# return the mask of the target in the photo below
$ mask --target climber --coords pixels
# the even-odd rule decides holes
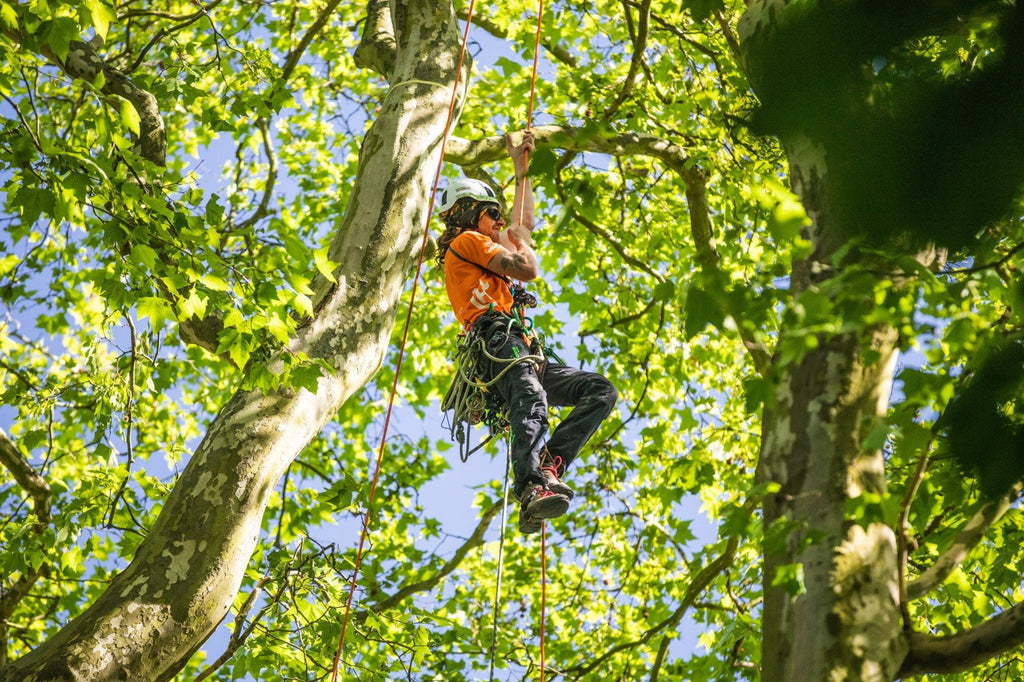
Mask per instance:
[[[513,279],[528,281],[539,276],[538,259],[532,247],[531,233],[534,225],[534,198],[527,173],[530,153],[536,148],[533,134],[527,130],[517,146],[508,134],[505,143],[515,169],[516,188],[509,226],[505,223],[496,194],[486,183],[471,179],[452,181],[441,196],[439,214],[446,227],[438,242],[437,266],[443,268],[448,296],[455,314],[465,330],[480,333],[488,353],[499,360],[484,360],[484,382],[509,369],[493,386],[508,409],[514,481],[513,492],[520,505],[519,526],[521,533],[538,533],[543,520],[564,515],[575,492],[560,480],[585,443],[614,408],[618,392],[604,376],[566,366],[548,357],[542,362],[515,362],[531,353],[531,331],[521,317],[523,304],[533,297],[512,283]],[[573,406],[573,410],[556,426],[548,440],[548,406]]]

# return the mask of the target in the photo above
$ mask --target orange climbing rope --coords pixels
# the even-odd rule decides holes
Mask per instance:
[[[407,340],[426,247],[429,235],[429,228],[444,161],[444,153],[451,128],[463,64],[476,0],[469,0],[465,26],[438,162],[430,195],[426,221],[423,232],[416,270],[405,321],[379,448],[372,478],[365,512],[340,634],[332,665],[332,682],[336,682],[357,581],[369,528],[370,514],[379,478],[392,411]],[[538,17],[530,95],[527,117],[526,130],[531,129],[538,67],[538,59],[543,11],[543,0],[539,0]],[[544,529],[542,525],[542,584],[540,641],[541,659],[541,682],[544,678],[544,618],[546,583],[546,551]]]
[[[544,4],[544,0],[539,0],[537,27],[535,34],[535,41],[533,62],[530,93],[525,129],[529,132],[532,128],[532,123],[539,58],[542,23]],[[522,221],[525,201],[520,203],[519,214],[517,217],[517,223],[521,225]],[[524,192],[526,187],[527,177],[525,173],[522,180]]]
[[[534,107],[536,83],[538,70],[538,63],[544,4],[544,0],[539,0],[537,29],[536,32],[530,96],[527,115],[526,126],[526,130],[530,130],[532,126],[532,119]]]
[[[370,512],[380,473],[387,435],[406,343],[410,326],[412,313],[428,239],[430,222],[432,217],[435,197],[443,167],[444,153],[451,127],[472,17],[475,0],[470,0],[463,38],[458,60],[453,87],[441,144],[437,167],[430,196],[416,270],[402,336],[379,448],[367,502],[360,539],[357,551],[339,639],[332,666],[332,682],[337,682],[338,670],[355,590],[370,520]]]

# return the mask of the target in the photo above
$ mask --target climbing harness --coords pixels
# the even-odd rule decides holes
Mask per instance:
[[[547,361],[542,336],[533,331],[531,319],[523,316],[520,307],[515,307],[511,316],[492,313],[486,314],[457,338],[453,359],[453,380],[441,403],[442,426],[449,430],[450,439],[458,443],[460,459],[464,462],[497,435],[508,432],[510,427],[507,407],[499,395],[490,389],[511,370],[520,364],[531,363],[539,375]],[[507,359],[495,356],[487,348],[487,340],[496,333],[523,335],[530,345],[530,353]],[[490,434],[475,447],[471,447],[469,442],[470,428],[481,423],[489,427]],[[484,379],[487,367],[493,367],[505,365],[489,379]]]

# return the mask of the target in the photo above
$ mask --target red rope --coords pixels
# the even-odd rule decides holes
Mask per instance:
[[[541,24],[544,17],[544,0],[540,0],[540,3],[537,8],[537,35],[534,40],[534,73],[531,77],[529,83],[529,103],[526,109],[526,130],[530,130],[534,125],[534,98],[537,92],[537,70],[538,60],[541,55]],[[525,208],[522,202],[519,206],[518,224],[522,225],[522,213]],[[526,189],[526,174],[522,175],[522,187],[524,192]],[[529,154],[527,151],[526,156],[526,162],[529,163]]]
[[[444,158],[444,152],[454,115],[454,111],[473,12],[475,0],[470,0],[463,39],[457,66],[448,113],[442,138],[441,147],[429,202],[414,281],[411,292],[397,361],[376,462],[368,497],[367,505],[355,561],[338,644],[333,660],[332,675],[332,682],[336,682],[346,632],[369,525],[371,508],[379,478],[386,440],[410,325],[415,298],[420,278],[424,255],[428,241],[430,221],[432,217],[436,192],[439,184]]]
[[[544,4],[544,0],[539,0],[537,30],[536,30],[532,77],[529,103],[527,115],[526,130],[530,130],[532,125],[532,119],[535,97],[535,91],[538,69],[538,63],[543,12]]]

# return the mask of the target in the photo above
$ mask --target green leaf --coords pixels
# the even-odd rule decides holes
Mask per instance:
[[[656,286],[653,293],[655,299],[662,301],[671,301],[675,298],[676,285],[673,280],[665,280]]]
[[[521,72],[524,67],[520,62],[511,60],[505,57],[499,57],[495,62],[495,66],[501,69],[504,77],[509,78]]]
[[[208,201],[205,208],[205,220],[208,226],[219,226],[223,221],[224,211],[224,207],[220,204],[218,195],[214,194]]]
[[[311,299],[303,293],[295,292],[293,295],[293,301],[298,312],[307,316],[312,317],[314,312]]]
[[[314,261],[317,269],[327,280],[333,283],[337,281],[332,271],[338,264],[332,262],[328,257],[328,246],[314,251]]]
[[[754,413],[759,410],[772,399],[774,388],[771,382],[759,376],[754,376],[744,380],[743,384],[745,400],[745,409],[750,413]]]
[[[699,22],[708,19],[716,11],[721,11],[725,9],[724,0],[684,0],[682,7],[689,9],[694,20]]]
[[[35,223],[43,213],[52,215],[55,202],[54,195],[49,189],[27,186],[23,186],[17,190],[12,199],[12,204],[20,209],[23,220],[26,224]]]
[[[691,338],[697,334],[702,333],[708,325],[719,327],[724,321],[724,312],[719,305],[716,299],[707,292],[700,288],[691,286],[687,293],[685,309],[685,333],[687,338]]]
[[[889,425],[884,421],[878,421],[864,438],[861,445],[864,450],[869,452],[881,450],[885,445],[888,439],[889,433]]]
[[[265,327],[276,340],[283,344],[288,344],[292,330],[287,323],[277,316],[271,316],[267,321]]]
[[[57,57],[63,61],[67,59],[70,43],[79,37],[79,28],[77,22],[69,17],[59,17],[43,22],[40,31],[44,39]]]
[[[149,318],[153,327],[156,329],[162,328],[165,321],[175,319],[173,306],[163,298],[155,297],[145,297],[138,300],[136,304],[137,313],[140,318]]]
[[[143,266],[149,270],[153,269],[158,259],[158,256],[155,250],[144,244],[134,244],[131,248],[131,260],[135,263]]]
[[[191,291],[189,296],[179,301],[178,306],[182,320],[188,320],[194,316],[201,320],[206,316],[207,305],[208,301],[206,297],[200,295],[195,291]]]
[[[17,14],[12,6],[6,2],[0,2],[0,22],[9,29],[17,29],[18,25],[18,18]]]
[[[116,19],[116,15],[113,10],[108,7],[99,0],[85,0],[84,7],[89,11],[89,23],[95,28],[96,34],[105,39],[109,30],[110,23]]]
[[[141,119],[136,109],[132,103],[126,99],[122,99],[120,113],[122,123],[136,135],[140,134]]]
[[[793,563],[781,565],[777,567],[771,581],[771,585],[777,587],[781,587],[792,596],[803,594],[806,590],[803,567],[801,563]]]
[[[21,262],[21,258],[18,256],[13,254],[9,254],[0,258],[0,276],[6,276]]]
[[[215,291],[228,291],[231,289],[230,284],[217,275],[210,273],[205,273],[200,278],[200,283],[209,289]]]
[[[290,383],[294,386],[303,388],[314,394],[318,391],[318,380],[324,375],[323,367],[318,364],[307,363],[292,368],[290,372]]]

